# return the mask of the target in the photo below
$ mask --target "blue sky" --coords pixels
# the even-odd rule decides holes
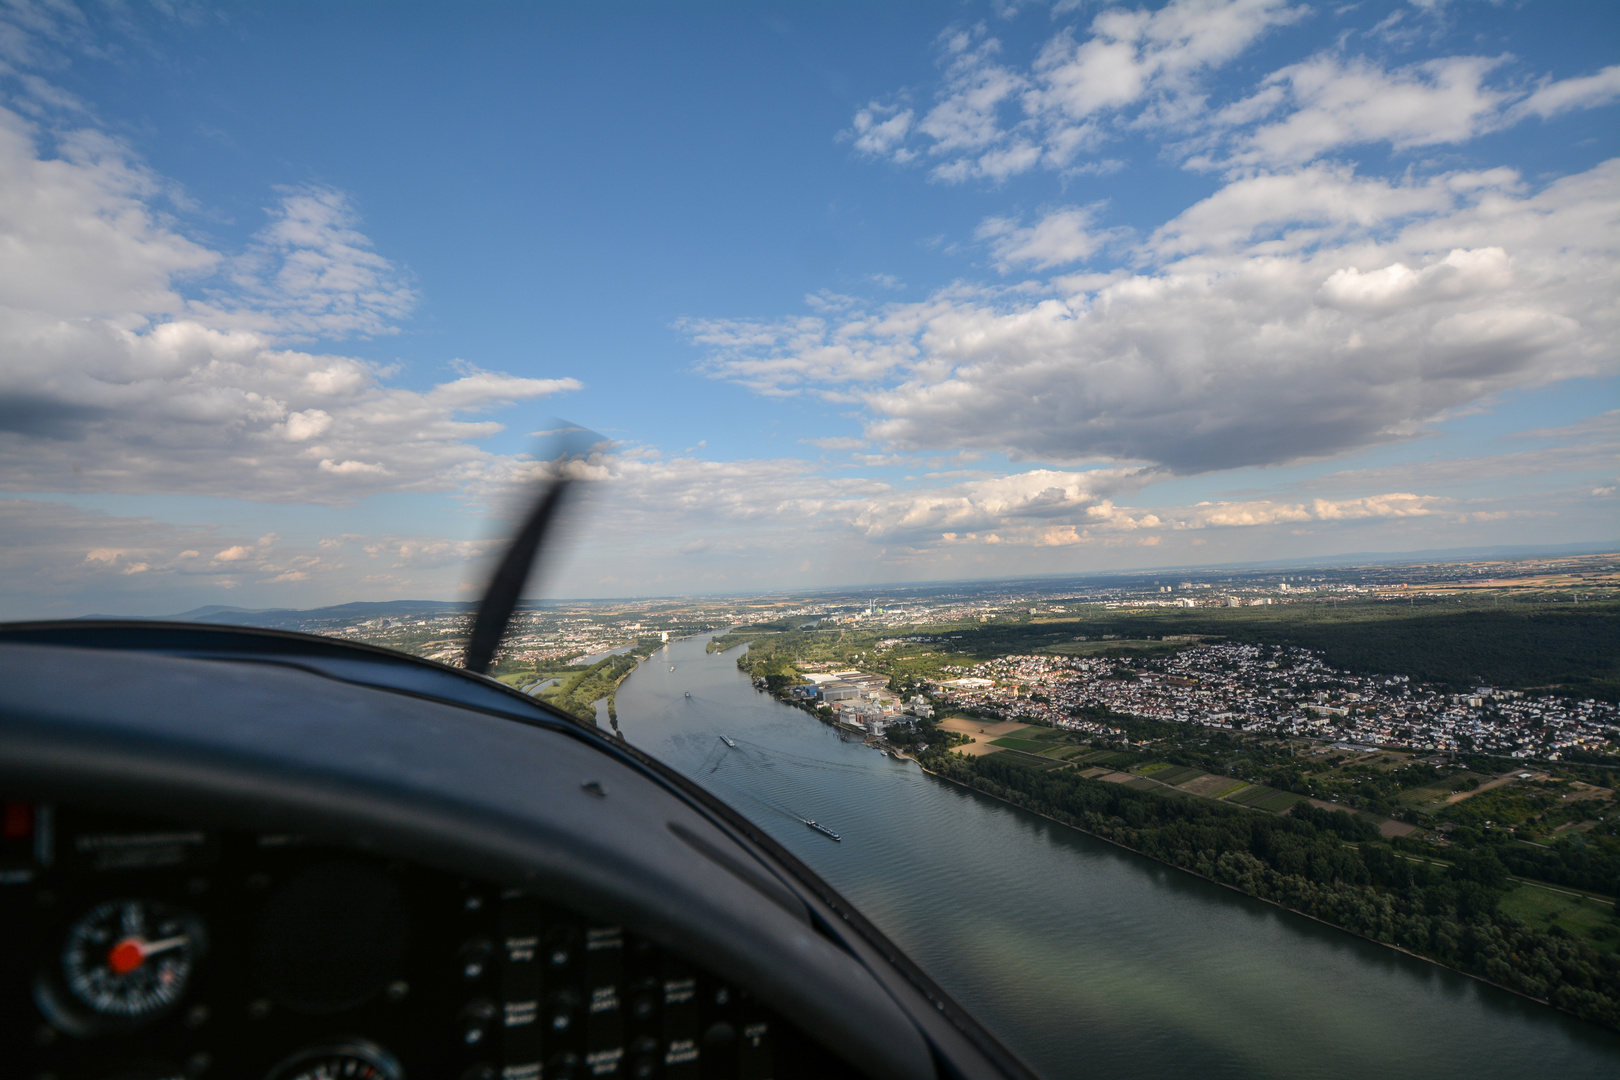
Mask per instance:
[[[513,502],[546,471],[544,432],[561,416],[607,437],[582,470],[599,483],[545,589],[566,596],[670,594],[1099,570],[1443,547],[1615,540],[1620,21],[1612,5],[1446,2],[1331,5],[1209,1],[1162,4],[3,4],[0,13],[0,501],[5,615],[172,612],[203,603],[299,607],[341,600],[464,596]]]

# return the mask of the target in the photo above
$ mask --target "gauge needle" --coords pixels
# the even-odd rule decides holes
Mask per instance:
[[[149,957],[159,953],[186,946],[191,941],[188,936],[181,935],[151,942],[147,942],[135,937],[126,938],[119,942],[109,951],[107,965],[114,975],[122,975],[134,971]]]

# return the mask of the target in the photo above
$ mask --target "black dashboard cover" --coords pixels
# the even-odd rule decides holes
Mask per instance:
[[[514,885],[623,923],[666,948],[697,957],[735,979],[824,1044],[875,1078],[1035,1076],[834,890],[746,819],[679,774],[630,747],[491,679],[373,647],[293,633],[140,621],[80,622],[0,625],[0,790],[13,797],[129,808],[231,828],[297,831],[313,839]]]

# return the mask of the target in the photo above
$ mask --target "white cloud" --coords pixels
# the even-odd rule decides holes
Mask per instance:
[[[1255,97],[1238,103],[1215,121],[1244,122],[1282,110],[1282,119],[1260,125],[1235,139],[1231,161],[1246,164],[1290,164],[1308,161],[1333,148],[1366,143],[1387,143],[1397,150],[1465,141],[1498,125],[1501,108],[1512,95],[1485,85],[1484,79],[1504,60],[1469,56],[1441,58],[1390,71],[1366,59],[1323,54],[1269,75]]]
[[[1614,101],[1620,94],[1620,65],[1612,65],[1593,75],[1556,81],[1546,80],[1528,97],[1513,107],[1512,114],[1513,119],[1531,115],[1546,119],[1577,109],[1598,107]]]
[[[458,364],[459,376],[422,390],[389,385],[385,369],[347,356],[288,348],[285,338],[387,332],[415,301],[401,273],[359,233],[347,198],[326,188],[286,192],[246,257],[232,258],[184,238],[173,219],[154,209],[166,187],[117,144],[93,132],[76,131],[54,139],[55,156],[45,156],[45,131],[0,107],[0,351],[0,490],[212,494],[255,499],[345,502],[376,491],[454,490],[491,465],[492,456],[476,444],[503,426],[472,415],[581,388],[574,378],[521,378]]]
[[[1195,168],[1246,169],[1300,165],[1355,145],[1386,145],[1397,151],[1458,144],[1536,116],[1546,120],[1570,111],[1607,105],[1620,97],[1620,64],[1586,75],[1526,86],[1528,75],[1512,56],[1451,55],[1393,68],[1377,57],[1351,54],[1343,36],[1334,48],[1273,71],[1236,99],[1211,103],[1210,75],[1240,58],[1273,29],[1302,21],[1310,9],[1280,0],[1174,0],[1154,11],[1111,7],[1096,14],[1083,32],[1064,27],[1041,45],[1027,65],[1006,60],[1001,43],[981,26],[940,35],[942,77],[931,106],[920,114],[910,104],[874,102],[856,112],[851,130],[842,133],[866,156],[900,162],[928,161],[932,179],[956,183],[978,178],[998,182],[1039,167],[1074,175],[1102,170],[1106,163],[1081,158],[1132,129],[1170,138],[1170,153]],[[1417,28],[1399,29],[1394,15],[1372,31],[1373,38],[1409,37]],[[1054,16],[1076,10],[1060,6]]]
[[[1620,286],[1620,160],[1527,194],[1511,172],[1446,175],[1418,185],[1391,185],[1317,167],[1288,177],[1239,180],[1161,230],[1141,253],[1186,252],[1136,272],[1054,278],[1038,292],[954,287],[924,301],[775,324],[709,322],[693,337],[711,348],[704,370],[769,393],[815,391],[866,405],[868,436],[898,450],[964,449],[1002,452],[1020,460],[1144,462],[1187,473],[1324,456],[1411,436],[1432,418],[1506,390],[1616,370],[1612,341],[1620,334],[1612,299]],[[1274,212],[1279,221],[1318,215],[1310,242],[1278,233],[1268,220]]]
[[[1121,117],[1147,125],[1176,123],[1201,109],[1200,79],[1210,71],[1234,59],[1271,28],[1297,21],[1307,11],[1281,0],[1175,0],[1154,12],[1111,8],[1096,15],[1083,39],[1065,28],[1044,45],[1026,71],[1001,62],[1001,43],[980,28],[949,31],[939,39],[944,76],[932,106],[918,119],[914,110],[896,103],[874,102],[859,110],[845,135],[861,153],[902,163],[924,158],[933,161],[932,177],[949,183],[978,178],[1001,181],[1039,166],[1077,172],[1100,171],[1075,159],[1108,137],[1108,124]]]
[[[912,127],[914,115],[912,110],[874,102],[857,112],[853,120],[852,129],[843,136],[852,141],[856,150],[864,154],[877,157],[894,155],[896,160],[903,163],[913,155],[901,148]]]
[[[151,205],[162,195],[163,184],[116,143],[94,132],[71,132],[56,139],[56,157],[43,157],[37,147],[43,135],[38,127],[9,109],[0,108],[0,236],[0,297],[6,306],[31,310],[67,320],[106,319],[122,326],[142,324],[148,315],[177,315],[186,307],[175,283],[214,271],[222,256],[177,234]]]
[[[1506,289],[1512,285],[1512,270],[1506,253],[1500,246],[1473,250],[1456,249],[1439,261],[1416,271],[1400,261],[1378,270],[1363,274],[1354,266],[1336,270],[1317,291],[1323,304],[1348,311],[1387,313],[1403,307],[1449,299],[1464,299]]]
[[[859,450],[866,449],[868,444],[865,440],[847,437],[822,437],[800,440],[804,443],[825,450]]]
[[[1001,217],[988,218],[976,229],[977,238],[989,241],[998,269],[1005,273],[1015,266],[1024,265],[1039,270],[1085,260],[1122,235],[1119,230],[1098,230],[1092,228],[1102,203],[1084,207],[1072,206],[1059,208],[1046,214],[1032,226],[1022,227],[1016,219]]]
[[[1474,174],[1400,182],[1356,176],[1350,167],[1318,164],[1291,171],[1235,179],[1156,230],[1148,245],[1158,257],[1213,250],[1231,250],[1264,239],[1267,252],[1294,251],[1375,229],[1385,229],[1404,221],[1452,209],[1458,188],[1509,187],[1517,177],[1505,169],[1482,177]]]
[[[190,316],[211,325],[306,337],[389,334],[414,307],[417,298],[399,267],[374,251],[370,240],[357,230],[358,215],[347,194],[323,186],[284,190],[276,204],[267,210],[272,221],[258,233],[248,251],[231,262],[229,289],[209,290],[208,299],[190,305]]]
[[[1186,105],[1171,99],[1196,90],[1196,77],[1233,60],[1271,28],[1300,20],[1309,9],[1289,6],[1284,0],[1175,0],[1156,11],[1109,9],[1097,15],[1090,26],[1091,37],[1077,43],[1069,32],[1062,32],[1044,47],[1034,64],[1041,86],[1033,95],[1032,111],[1056,111],[1076,121],[1154,96],[1162,113],[1180,112]]]

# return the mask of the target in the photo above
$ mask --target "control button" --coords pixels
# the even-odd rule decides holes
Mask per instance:
[[[465,981],[474,982],[482,978],[487,972],[494,953],[494,944],[489,938],[482,937],[469,940],[462,945],[458,953],[458,959],[462,977]]]
[[[659,1045],[657,1040],[652,1038],[643,1038],[635,1041],[630,1048],[630,1059],[627,1074],[635,1080],[647,1080],[658,1075],[659,1069]]]
[[[553,995],[547,1000],[545,1016],[546,1029],[558,1034],[569,1032],[577,1026],[578,997],[568,990]]]
[[[578,946],[578,932],[572,927],[564,925],[553,927],[545,936],[545,966],[553,978],[564,977],[573,966]]]
[[[640,1026],[652,1023],[656,1020],[661,998],[660,987],[657,981],[650,977],[644,976],[633,981],[629,990],[627,1010],[631,1023]]]
[[[490,1001],[480,1000],[468,1004],[462,1011],[459,1020],[460,1038],[465,1046],[480,1046],[486,1044],[492,1034],[497,1013],[496,1007]]]

